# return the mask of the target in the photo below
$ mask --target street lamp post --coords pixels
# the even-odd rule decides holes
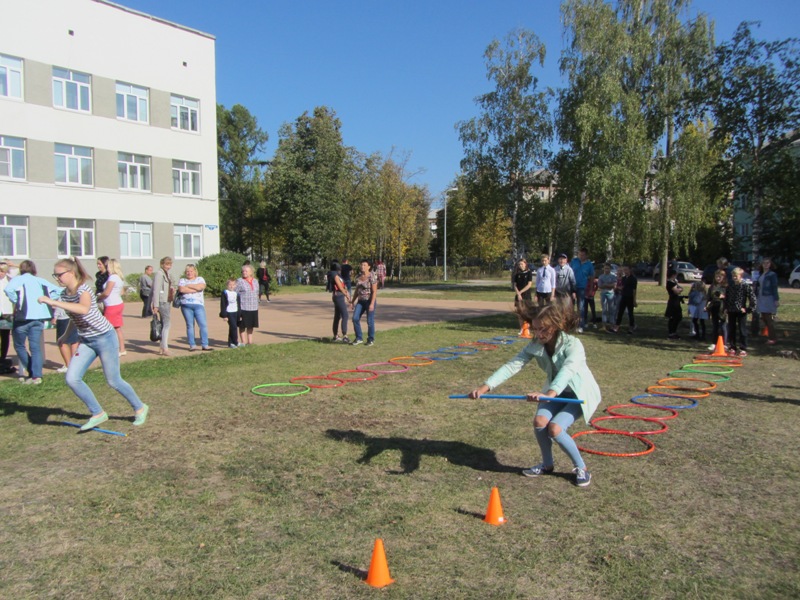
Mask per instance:
[[[445,191],[444,198],[444,250],[443,254],[444,262],[444,281],[447,282],[447,205],[448,195],[450,192],[454,192],[459,189],[456,187],[451,187]]]

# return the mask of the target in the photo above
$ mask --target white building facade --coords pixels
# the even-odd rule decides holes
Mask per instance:
[[[140,272],[166,255],[174,257],[177,268],[220,250],[217,169],[215,59],[215,37],[102,0],[27,0],[6,3],[0,23],[0,258],[35,260],[41,276],[60,258],[76,255],[93,274],[97,256],[120,258],[125,274]]]

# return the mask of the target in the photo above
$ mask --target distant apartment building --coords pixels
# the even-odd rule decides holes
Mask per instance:
[[[5,4],[0,21],[0,257],[36,261],[40,274],[46,274],[59,257],[79,256],[93,275],[96,257],[104,255],[120,259],[126,273],[140,272],[164,256],[174,256],[177,267],[219,251],[219,227],[216,130],[215,37],[105,0],[24,0]]]

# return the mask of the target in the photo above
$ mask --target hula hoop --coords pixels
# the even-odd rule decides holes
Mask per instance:
[[[680,396],[664,394],[655,395],[653,394],[646,394],[640,395],[631,398],[631,402],[635,404],[650,406],[651,407],[656,406],[676,410],[696,408],[699,403],[697,399]],[[664,405],[651,402],[637,402],[637,399],[644,398],[654,398],[652,397],[663,398],[677,398],[691,401],[692,403],[688,405]]]
[[[735,369],[721,365],[716,365],[707,363],[703,364],[693,363],[682,365],[681,369],[706,374],[716,374],[721,375],[733,373]],[[720,369],[718,370],[710,371],[709,369]],[[701,370],[694,368],[698,366]]]
[[[667,374],[670,376],[675,376],[690,375],[703,374],[708,375],[704,378],[711,382],[719,383],[731,380],[727,375],[718,375],[714,373],[698,370],[694,370],[681,368],[677,370],[671,371]],[[716,378],[712,378],[711,375],[716,375]]]
[[[452,353],[458,355],[468,355],[477,354],[479,350],[472,348],[460,348],[456,346],[451,346],[449,347],[444,347],[439,349],[438,352],[445,352]]]
[[[497,336],[492,339],[502,344],[507,345],[517,342],[519,338],[516,336]]]
[[[455,347],[474,347],[478,351],[484,351],[497,350],[498,346],[493,343],[491,344],[478,341],[479,342],[467,342],[459,344]]]
[[[617,433],[632,433],[636,435],[652,435],[664,433],[668,430],[668,425],[660,420],[651,418],[626,415],[612,415],[608,416],[601,416],[590,420],[590,425],[599,431],[603,431]],[[631,432],[623,430],[612,429],[597,425],[597,422],[608,420],[617,420],[619,419],[643,421],[655,423],[661,426],[661,429],[649,431],[635,431]]]
[[[572,435],[572,439],[585,435],[621,435],[633,438],[645,444],[646,448],[644,451],[633,453],[616,453],[594,450],[578,445],[577,446],[580,451],[602,456],[621,457],[634,457],[643,456],[652,453],[655,449],[655,444],[650,440],[642,436],[631,433],[594,430],[586,430]]]
[[[275,383],[261,384],[254,387],[250,390],[253,394],[266,397],[292,397],[301,395],[310,392],[311,388],[310,386],[303,384],[287,382],[285,383]],[[286,393],[266,393],[255,391],[261,388],[266,388],[275,387],[277,386],[300,387],[305,389],[296,392]]]
[[[477,341],[477,343],[496,346],[507,345],[507,342],[503,342],[497,340],[493,338],[488,338],[490,339],[481,339]]]
[[[421,359],[417,357],[411,356],[398,356],[400,357],[395,357],[388,360],[389,363],[394,364],[403,365],[407,367],[417,367],[433,365],[436,361],[429,359]],[[425,362],[412,362],[410,363],[406,360],[416,360],[418,361],[425,360]]]
[[[614,416],[636,416],[634,415],[626,415],[623,413],[614,412],[616,409],[630,407],[639,407],[670,412],[672,414],[665,416],[659,416],[647,417],[656,420],[668,420],[677,418],[678,414],[677,410],[674,409],[656,405],[636,404],[627,403],[629,404],[622,404],[610,406],[605,409],[608,414]]]
[[[376,373],[383,374],[390,374],[403,373],[409,370],[409,367],[404,365],[396,365],[395,363],[383,362],[378,362],[374,363],[368,363],[360,365],[355,369],[360,371],[367,367],[372,367],[388,365],[400,366],[403,369],[389,370],[387,369],[381,370],[373,368],[371,369],[365,369]]]
[[[323,375],[318,376],[300,376],[291,378],[289,382],[294,383],[299,381],[314,380],[321,380],[337,382],[339,383],[326,384],[304,384],[313,389],[331,388],[343,386],[345,383],[344,379],[333,378]]]
[[[652,385],[645,389],[647,393],[655,395],[667,395],[689,399],[702,399],[707,397],[711,394],[703,391],[695,394],[682,393],[685,392],[691,392],[698,391],[694,388],[691,388],[668,385]],[[663,389],[663,390],[669,390],[665,392],[658,392]]]
[[[436,361],[443,360],[454,360],[460,358],[456,353],[437,350],[433,351],[422,351],[416,352],[411,356],[426,356],[428,359]],[[430,356],[435,354],[450,354],[450,356]]]
[[[378,378],[379,374],[377,372],[370,370],[347,369],[330,372],[327,377],[336,379],[336,375],[347,373],[368,373],[372,376],[364,377],[353,377],[351,378],[345,377],[337,378],[347,383],[370,381]]]
[[[669,377],[658,380],[657,384],[665,384],[670,381],[677,381],[681,382],[686,381],[694,381],[703,383],[709,385],[705,386],[699,386],[695,388],[691,388],[692,390],[701,391],[712,391],[717,388],[716,383],[704,379],[694,378]]]

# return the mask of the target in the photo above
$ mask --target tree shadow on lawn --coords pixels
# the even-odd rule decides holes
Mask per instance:
[[[764,394],[756,394],[748,392],[734,391],[724,391],[718,393],[718,396],[739,400],[773,403],[785,403],[797,406],[800,406],[800,400],[784,397],[780,397]],[[786,386],[773,386],[776,387],[788,387]]]
[[[452,464],[469,467],[476,470],[503,473],[518,473],[520,468],[501,464],[498,460],[494,451],[457,441],[421,440],[399,437],[373,437],[357,430],[340,430],[328,429],[326,434],[330,439],[365,446],[364,454],[357,460],[358,464],[367,464],[375,457],[388,450],[397,450],[401,452],[400,471],[389,471],[390,474],[408,474],[418,469],[422,455],[443,457]]]

